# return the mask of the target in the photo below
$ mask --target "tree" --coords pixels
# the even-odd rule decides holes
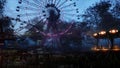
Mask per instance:
[[[88,23],[86,24],[90,26],[90,29],[94,28],[92,27],[97,27],[97,26],[100,22],[101,19],[99,15],[96,11],[94,7],[93,6],[89,6],[91,7],[87,8],[83,16],[82,15],[83,19],[83,23],[84,22]]]
[[[15,35],[13,34],[14,32],[11,26],[12,25],[11,18],[7,16],[6,16],[3,14],[4,10],[4,6],[6,2],[6,0],[0,0],[0,37],[3,39],[0,39],[0,43],[5,43],[8,44],[8,39],[9,40],[14,40],[16,38],[12,35]],[[6,44],[4,44],[4,45],[5,45]],[[6,43],[6,42],[7,42],[7,43]]]
[[[112,10],[111,11],[112,15],[116,18],[115,20],[117,21],[115,21],[118,26],[117,27],[119,30],[120,28],[120,1],[119,0],[115,0],[115,4],[112,6],[114,6]]]
[[[93,25],[91,26],[95,26],[99,29],[97,30],[109,30],[113,28],[118,28],[119,25],[117,17],[116,19],[111,12],[112,9],[110,9],[111,7],[111,3],[108,1],[101,1],[100,3],[96,3],[96,4],[88,8],[86,12],[85,13],[84,17],[84,21],[89,23]]]
[[[110,12],[114,15],[113,16],[120,19],[120,1],[119,0],[115,0],[114,2],[115,4],[113,6],[112,12]]]
[[[0,0],[0,17],[1,19],[3,15],[3,11],[6,0]]]
[[[95,5],[89,7],[84,15],[84,21],[89,23],[89,22],[93,24],[92,27],[93,27],[94,30],[96,28],[94,27],[93,26],[96,26],[97,28],[96,32],[99,31],[103,30],[108,31],[112,29],[120,29],[120,13],[119,15],[120,11],[119,13],[120,8],[119,10],[120,6],[120,1],[116,0],[114,1],[115,5],[111,2],[114,2],[110,0],[105,1],[106,0],[101,1],[100,2],[95,4]],[[109,37],[111,41],[111,45],[113,43],[113,39],[110,38],[112,37]],[[112,45],[111,49],[113,47]]]
[[[12,28],[11,30],[10,28],[11,23],[12,25],[10,17],[8,17],[3,14],[4,10],[4,6],[6,2],[6,0],[0,0],[0,28],[4,30],[5,31],[9,31],[10,30],[11,32]]]

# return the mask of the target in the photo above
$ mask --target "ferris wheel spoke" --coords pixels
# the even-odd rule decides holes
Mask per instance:
[[[25,28],[30,29],[34,26],[33,25],[29,23],[30,24],[27,24]]]
[[[48,0],[49,5],[50,4],[52,4],[50,2],[52,1],[50,0]]]
[[[17,26],[17,22],[16,22],[12,25],[13,29],[16,24]]]
[[[33,27],[31,26],[35,27],[35,25],[40,24],[38,23],[34,23],[34,24],[29,22],[26,27],[26,28],[30,26]],[[41,18],[41,20],[43,19],[45,18]],[[36,28],[37,28],[38,27],[36,27]]]
[[[51,0],[47,0],[47,3],[51,2],[49,1]]]
[[[27,22],[25,21],[20,20],[19,22],[21,22],[21,24],[27,24]],[[16,21],[16,23],[17,23],[17,22]]]
[[[41,14],[39,13],[26,13],[24,14],[20,14],[20,17],[27,16],[35,16]]]
[[[38,6],[44,8],[44,6],[47,2],[47,0],[45,0],[45,3],[43,0],[39,1],[41,0],[33,0]]]
[[[75,14],[67,13],[66,14],[65,12],[61,14],[65,14],[67,16],[77,16],[79,14]]]
[[[49,3],[49,4],[53,4],[53,0],[50,0]]]
[[[35,3],[31,2],[27,0],[23,0],[23,4],[24,3],[31,6],[38,8],[42,7],[44,6],[38,5]]]
[[[48,3],[48,0],[45,0],[46,4]]]
[[[53,0],[55,1],[52,3],[56,4],[57,0]]]
[[[74,5],[74,3],[72,3],[65,6],[59,8],[62,9],[64,8],[64,9]]]
[[[38,15],[35,17],[39,20],[38,21],[42,21],[47,18],[40,16],[42,15]],[[38,22],[38,23],[39,23],[40,22]]]
[[[29,29],[33,27],[34,28],[36,32],[38,32],[44,36],[46,36],[46,33],[42,31],[39,30],[39,28],[32,24],[28,24],[27,27],[28,28],[29,26]]]
[[[69,1],[67,0],[64,1],[60,4],[57,6],[60,7]]]
[[[64,9],[60,11],[63,12],[69,12],[67,11],[71,12],[69,11],[75,11],[77,9]]]
[[[40,5],[45,6],[47,4],[46,0],[40,0],[42,1],[38,0],[40,1]]]
[[[74,23],[70,24],[70,26],[64,31],[58,34],[62,35],[68,32],[72,27],[72,24]]]
[[[22,10],[26,10],[37,11],[41,9],[37,8],[29,7],[20,6],[20,9]]]
[[[73,20],[74,16],[71,18],[71,16],[65,15],[63,19],[65,19],[65,18],[69,21]]]
[[[60,3],[61,1],[62,0],[58,0],[56,4],[57,7]]]
[[[15,35],[22,36],[22,34],[20,34],[20,33],[16,31],[17,32],[14,32]]]
[[[18,32],[19,32],[23,29],[25,28],[23,27],[21,27],[15,30]]]
[[[35,25],[40,24],[44,24],[40,22],[36,23],[30,23]],[[44,18],[40,18],[40,20],[46,19]]]
[[[32,0],[36,3],[39,4],[41,2],[38,0]]]
[[[54,2],[55,1],[51,0],[51,3],[54,4]]]

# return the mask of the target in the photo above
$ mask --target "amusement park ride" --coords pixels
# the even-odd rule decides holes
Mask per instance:
[[[34,53],[34,50],[37,57],[38,55],[38,53],[43,55],[45,54],[58,53],[62,52],[62,46],[60,41],[60,37],[68,33],[68,32],[72,27],[72,26],[75,21],[80,19],[79,10],[77,7],[76,0],[18,0],[17,7],[16,6],[16,11],[18,14],[15,18],[10,16],[9,17],[13,24],[9,26],[14,30],[12,34],[12,32],[5,32],[3,24],[8,22],[6,22],[6,20],[7,18],[0,19],[0,56],[4,57],[4,54],[8,54],[9,53],[11,55],[17,54],[15,53],[19,52],[19,48],[18,50],[19,47],[16,46],[17,37],[21,37],[22,36],[21,33],[23,31],[25,32],[27,29],[29,32],[29,29],[34,28],[34,31],[39,34],[43,36],[43,38],[40,43],[39,46],[29,47],[25,50],[25,51],[30,49]],[[18,48],[17,49],[13,48],[11,49],[10,47],[10,50],[6,49],[4,51],[3,47],[6,45],[5,42],[10,40],[15,42],[15,44],[14,44],[11,45],[14,47],[14,45]],[[34,22],[36,23],[31,22],[31,21],[36,18],[40,20],[39,21],[39,23],[41,23],[40,21],[45,22],[41,24],[43,24],[42,31],[38,29],[38,28],[34,26],[39,24],[38,23]],[[58,28],[61,23],[66,23],[68,20],[70,25],[66,27],[64,27],[65,29]],[[24,51],[24,48],[20,51]],[[28,51],[31,53],[33,53],[32,52]],[[18,42],[17,45],[19,44]],[[42,49],[41,47],[42,45]],[[21,27],[18,27],[19,26]],[[16,28],[17,27],[19,28]]]
[[[120,50],[119,46],[114,45],[114,40],[115,38],[119,38],[120,36],[120,31],[117,29],[111,29],[113,30],[105,31],[101,31],[97,33],[95,33],[94,32],[93,37],[96,38],[97,42],[95,47],[92,48],[92,50],[98,51],[102,50],[100,51],[109,51],[107,50],[119,51]],[[108,48],[102,47],[98,45],[100,44],[98,44],[100,39],[106,39],[110,40],[110,44],[108,44]]]
[[[32,28],[34,28],[34,30],[37,34],[38,33],[44,37],[41,42],[40,45],[41,47],[41,45],[45,47],[46,48],[48,48],[55,50],[53,49],[58,50],[63,48],[61,48],[60,37],[67,33],[71,29],[74,22],[80,19],[79,10],[77,6],[77,0],[18,0],[18,7],[17,5],[16,10],[18,14],[16,18],[11,18],[11,20],[16,21],[15,25],[12,25],[13,28],[15,33],[17,33],[14,35],[22,35],[18,33],[22,33],[20,31],[28,30]],[[40,20],[39,21],[45,22],[43,24],[42,30],[43,29],[42,31],[40,30],[36,27],[33,27],[39,23],[34,23],[30,21],[36,18]],[[62,23],[67,23],[65,22],[69,22],[70,25],[63,30],[64,29],[59,28],[59,25]],[[2,30],[2,25],[0,28],[1,28],[1,32],[3,33],[0,33],[5,35],[3,36],[8,36],[4,34]],[[15,27],[18,26],[19,23],[20,27],[18,28]],[[8,38],[11,39],[13,38]],[[6,39],[8,39],[7,37]]]

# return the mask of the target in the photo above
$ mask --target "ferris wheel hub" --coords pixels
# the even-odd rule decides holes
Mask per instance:
[[[55,4],[48,4],[45,6],[47,10],[44,10],[41,12],[46,13],[42,16],[47,16],[48,13],[48,15],[47,19],[49,19],[49,21],[54,21],[58,20],[60,16],[60,12],[59,8],[56,7]]]

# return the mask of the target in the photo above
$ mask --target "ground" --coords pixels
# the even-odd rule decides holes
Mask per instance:
[[[16,59],[14,59],[15,57],[14,55],[14,58],[12,59],[11,60],[9,56],[9,63],[7,58],[6,60],[5,58],[4,58],[2,67],[5,68],[12,68],[10,67],[15,68],[13,67],[17,68],[15,67],[19,68],[17,67],[22,68],[20,67],[25,68],[81,68],[79,67],[86,68],[90,68],[105,67],[110,67],[115,68],[120,67],[120,54],[119,54],[120,52],[118,51],[114,52],[116,51],[112,52],[114,51],[100,52],[101,51],[97,52],[84,52],[77,54],[56,54],[56,55],[51,54],[37,55],[39,54],[31,55],[17,55],[16,57],[22,57],[22,58],[14,60]],[[13,57],[12,55],[11,57]],[[14,61],[12,61],[13,59]]]

